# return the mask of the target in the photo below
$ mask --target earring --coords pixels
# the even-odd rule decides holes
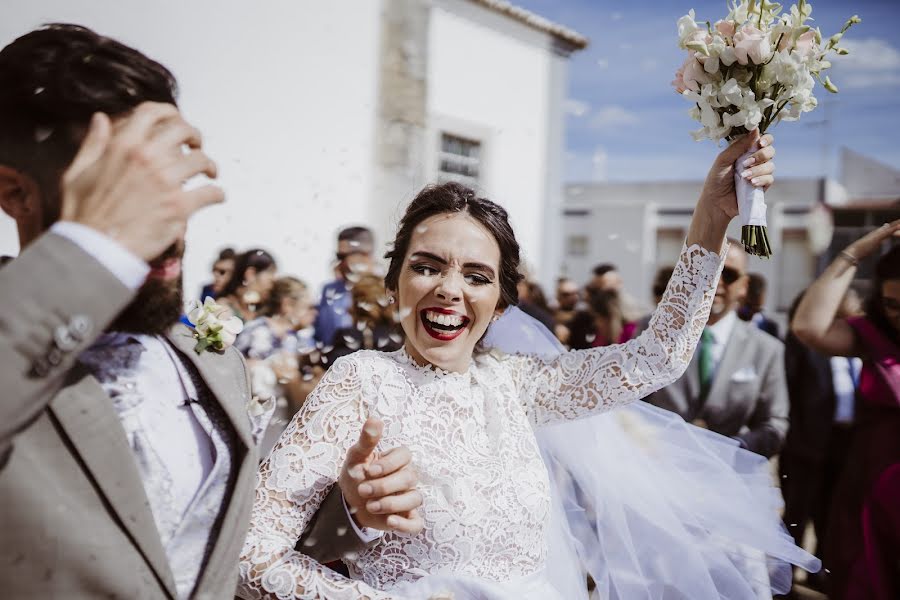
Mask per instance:
[[[395,298],[394,296],[390,296],[388,302],[389,300],[389,304],[395,304]]]

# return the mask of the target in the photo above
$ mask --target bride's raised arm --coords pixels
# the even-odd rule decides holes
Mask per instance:
[[[738,211],[734,188],[734,161],[756,141],[758,134],[754,132],[735,142],[718,155],[709,173],[692,219],[686,242],[662,300],[652,316],[649,326],[640,336],[623,344],[564,353],[551,360],[534,357],[511,357],[509,363],[524,403],[534,424],[540,425],[587,416],[639,399],[677,380],[686,370],[707,320],[724,260],[724,239],[728,224]],[[766,188],[773,182],[772,137],[768,134],[759,139],[761,148],[752,156],[753,162],[748,166],[755,185]]]
[[[354,361],[344,358],[335,362],[295,416],[266,461],[261,465],[249,532],[241,554],[238,595],[248,599],[277,598],[342,598],[381,599],[392,597],[361,582],[347,579],[294,549],[295,544],[331,488],[337,481],[344,458],[366,419],[361,392],[361,380]]]

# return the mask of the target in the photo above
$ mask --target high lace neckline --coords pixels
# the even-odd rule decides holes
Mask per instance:
[[[392,354],[399,363],[409,366],[419,373],[455,379],[462,379],[469,378],[473,371],[476,361],[474,356],[470,357],[469,363],[466,370],[460,372],[444,369],[431,363],[425,365],[421,365],[410,355],[405,343],[400,349],[393,352]]]

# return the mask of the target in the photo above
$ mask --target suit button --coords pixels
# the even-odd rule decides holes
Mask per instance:
[[[34,376],[43,378],[49,373],[50,369],[50,365],[46,358],[42,357],[35,361],[32,366],[31,373]]]
[[[68,326],[69,331],[75,339],[81,341],[90,333],[92,327],[92,323],[90,318],[84,315],[74,315],[71,319]]]
[[[63,352],[70,352],[77,348],[79,342],[72,334],[67,326],[58,326],[54,333],[54,342],[56,347]]]
[[[62,361],[63,357],[63,352],[58,348],[51,348],[46,356],[46,360],[52,367],[59,366]]]

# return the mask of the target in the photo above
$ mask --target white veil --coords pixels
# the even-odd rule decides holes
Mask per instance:
[[[707,599],[754,600],[790,590],[793,564],[815,572],[821,567],[819,560],[796,546],[778,518],[782,502],[765,458],[740,448],[737,441],[688,424],[675,414],[639,401],[600,415],[541,428],[536,434],[551,480],[553,515],[548,531],[547,569],[536,577],[547,587],[536,586],[534,578],[513,582],[498,582],[448,575],[428,576],[400,591],[417,598],[441,597],[438,592],[452,590],[454,600],[540,598],[587,599],[586,574],[596,583],[594,597],[606,600],[692,600]],[[487,331],[484,348],[508,354],[527,354],[553,358],[566,350],[549,330],[516,307],[512,307]]]

